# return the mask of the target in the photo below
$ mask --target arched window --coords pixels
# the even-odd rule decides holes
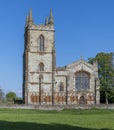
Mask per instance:
[[[39,40],[39,49],[42,53],[44,50],[44,36],[42,35],[40,35]]]
[[[60,82],[59,89],[59,91],[64,91],[64,87],[63,82]]]
[[[76,73],[76,77],[75,78],[76,82],[75,86],[76,84],[76,89],[80,90],[84,90],[89,89],[90,85],[90,75],[87,73],[83,71],[81,72]]]
[[[44,65],[45,64],[41,63],[39,65],[39,71],[44,71]]]
[[[39,76],[39,79],[40,83],[42,79],[43,81],[43,75],[41,73]]]

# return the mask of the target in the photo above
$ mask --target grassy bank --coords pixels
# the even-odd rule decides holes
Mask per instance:
[[[45,111],[33,110],[15,109],[0,109],[0,130],[114,130],[114,110],[102,110],[98,109],[84,110],[66,109],[62,111]]]

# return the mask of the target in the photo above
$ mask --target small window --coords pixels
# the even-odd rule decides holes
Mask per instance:
[[[59,89],[59,91],[64,91],[64,87],[63,82],[60,82]]]
[[[44,50],[44,36],[42,35],[40,35],[39,40],[39,49],[42,53]]]
[[[44,71],[44,65],[45,64],[41,63],[39,65],[39,71]]]

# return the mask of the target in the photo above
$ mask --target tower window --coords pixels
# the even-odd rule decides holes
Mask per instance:
[[[40,71],[44,71],[44,64],[42,63],[39,64],[39,69]]]
[[[60,82],[59,89],[59,91],[64,91],[64,87],[63,82]]]
[[[44,50],[44,36],[42,35],[40,35],[39,40],[39,49],[42,53]]]
[[[76,89],[80,90],[84,90],[89,89],[90,83],[90,75],[87,73],[83,71],[81,72],[76,73],[76,77],[75,78],[76,82],[75,86],[76,84]]]

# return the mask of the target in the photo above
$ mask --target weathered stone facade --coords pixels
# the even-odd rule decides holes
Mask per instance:
[[[47,17],[46,20],[45,25],[38,25],[34,24],[32,17],[32,11],[30,11],[29,15],[27,18],[25,30],[25,45],[23,59],[23,69],[23,98],[25,103],[28,104],[42,104],[40,105],[47,104],[49,105],[56,104],[99,104],[100,102],[99,83],[97,62],[93,64],[93,65],[86,62],[82,59],[66,66],[64,67],[60,67],[56,68],[56,55],[54,39],[54,22],[51,10],[50,13],[49,22]]]

